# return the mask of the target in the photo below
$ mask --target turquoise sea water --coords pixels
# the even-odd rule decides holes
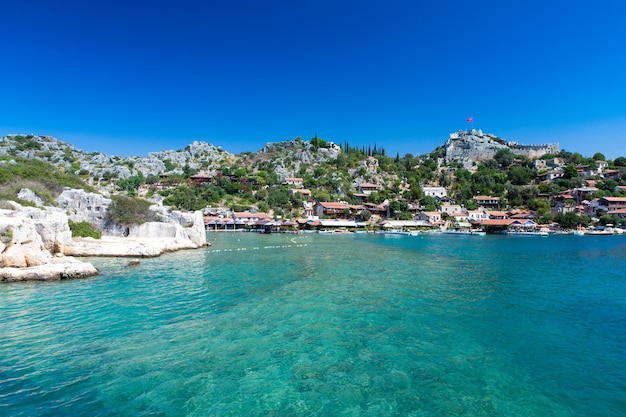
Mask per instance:
[[[96,278],[49,283],[23,283],[0,285],[0,415],[21,416],[441,416],[626,416],[626,237],[507,237],[503,236],[265,235],[219,233],[211,248],[176,253],[142,261],[138,267],[127,268],[128,259],[90,259],[103,273]]]

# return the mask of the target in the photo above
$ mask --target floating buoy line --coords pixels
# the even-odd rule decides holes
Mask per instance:
[[[216,248],[214,249],[210,249],[206,252],[210,253],[233,252],[244,251],[253,250],[251,251],[258,250],[287,249],[292,248],[301,248],[309,246],[307,243],[297,243],[295,236],[289,240],[292,244],[272,245],[260,246],[248,247],[228,248],[220,249]],[[299,239],[307,238],[303,237]],[[241,241],[238,238],[237,241]]]

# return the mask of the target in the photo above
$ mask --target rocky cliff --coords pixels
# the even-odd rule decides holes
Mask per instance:
[[[445,155],[444,161],[446,165],[454,161],[462,162],[464,168],[470,170],[474,170],[482,161],[493,158],[498,150],[507,149],[515,154],[527,156],[531,158],[537,158],[549,153],[555,154],[559,152],[559,144],[530,145],[524,145],[504,140],[492,134],[487,134],[479,130],[472,129],[467,131],[460,131],[450,134],[448,140],[444,143]]]
[[[133,156],[125,158],[117,156],[111,156],[98,152],[89,153],[76,149],[70,144],[49,136],[27,135],[9,135],[0,139],[0,155],[21,157],[31,159],[37,159],[49,162],[65,171],[77,174],[81,173],[86,175],[94,186],[98,186],[101,179],[112,178],[127,178],[133,175],[154,176],[167,172],[182,173],[182,167],[200,170],[215,168],[225,162],[232,162],[235,156],[207,142],[195,141],[182,150],[168,150],[149,153],[147,157]]]
[[[444,145],[445,149],[445,163],[449,164],[454,161],[462,162],[464,169],[473,170],[481,162],[494,156],[499,149],[509,149],[507,145],[503,141],[492,135],[482,133],[482,131],[473,129],[468,131],[461,131],[450,134],[449,138]]]
[[[296,175],[302,165],[315,165],[335,159],[341,151],[338,147],[316,148],[310,142],[297,139],[267,144],[259,151],[254,153],[248,152],[238,155],[234,155],[214,145],[200,141],[194,141],[183,149],[150,152],[147,157],[132,156],[128,157],[111,156],[98,152],[89,153],[76,149],[70,144],[48,136],[26,135],[9,135],[0,139],[0,156],[11,156],[42,160],[51,163],[65,171],[81,175],[90,184],[106,194],[116,192],[109,179],[124,179],[134,175],[157,176],[164,174],[182,174],[185,168],[205,172],[219,172],[224,167],[238,166],[253,171],[265,163],[269,163],[279,179]]]
[[[201,212],[188,213],[173,211],[161,206],[153,207],[161,221],[132,226],[128,228],[126,237],[122,237],[119,228],[109,226],[106,219],[106,210],[111,201],[100,195],[79,190],[65,190],[58,199],[58,207],[25,207],[13,202],[7,202],[9,208],[0,210],[0,281],[65,279],[98,274],[97,270],[90,264],[77,261],[65,255],[82,256],[123,256],[140,257],[157,256],[164,252],[186,249],[200,248],[207,245],[203,217]],[[73,238],[68,223],[69,218],[76,222],[85,221],[98,226],[103,225],[102,230],[112,232],[104,235],[102,239]]]
[[[50,280],[83,277],[95,275],[99,272],[93,265],[75,260],[71,258],[63,256],[63,250],[72,239],[66,216],[62,212],[52,209],[43,210],[30,207],[23,207],[15,203],[10,203],[13,208],[0,210],[0,281],[43,280]]]

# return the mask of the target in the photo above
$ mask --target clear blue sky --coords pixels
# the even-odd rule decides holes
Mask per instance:
[[[376,144],[392,155],[428,153],[447,139],[449,133],[470,127],[467,117],[474,117],[473,127],[523,144],[558,142],[563,149],[589,156],[598,151],[610,158],[626,155],[626,4],[623,0],[596,1],[368,1],[214,1],[28,1],[4,1],[0,7],[0,135],[15,133],[50,134],[86,151],[101,151],[110,155],[146,155],[150,151],[182,148],[194,140],[204,140],[234,153],[259,150],[265,143],[317,135],[325,140],[358,145]]]

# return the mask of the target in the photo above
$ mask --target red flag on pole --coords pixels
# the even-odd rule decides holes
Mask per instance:
[[[468,117],[466,120],[466,122],[470,122],[469,123],[473,122],[473,117]]]

